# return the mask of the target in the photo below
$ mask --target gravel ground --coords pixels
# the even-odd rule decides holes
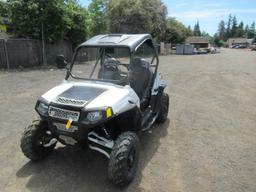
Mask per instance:
[[[256,186],[256,103],[256,52],[244,50],[230,50],[224,49],[221,54],[211,55],[185,56],[164,56],[160,58],[161,63],[160,70],[168,83],[167,91],[171,99],[171,107],[169,113],[169,120],[161,126],[155,126],[141,137],[141,157],[138,173],[133,183],[122,191],[194,192],[256,192]],[[0,99],[1,103],[0,110],[0,139],[1,143],[0,158],[0,192],[51,191],[57,192],[86,191],[90,192],[97,191],[118,191],[107,180],[107,161],[104,156],[95,152],[85,151],[75,148],[59,146],[50,157],[39,163],[32,163],[24,157],[20,150],[19,145],[21,134],[24,128],[36,114],[33,109],[37,98],[47,90],[61,82],[64,77],[64,71],[58,70],[35,70],[24,72],[0,72]]]

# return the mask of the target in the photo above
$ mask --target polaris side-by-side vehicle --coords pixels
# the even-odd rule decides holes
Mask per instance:
[[[99,152],[103,154],[109,159],[108,172],[108,176],[113,183],[119,186],[123,186],[131,182],[135,175],[138,163],[139,155],[139,142],[138,133],[148,130],[155,122],[162,123],[167,119],[169,104],[169,97],[164,91],[166,84],[158,72],[158,67],[159,61],[156,49],[153,43],[151,36],[147,34],[132,35],[120,34],[111,34],[107,35],[100,35],[93,37],[76,48],[72,61],[68,65],[63,56],[58,56],[56,62],[58,67],[67,69],[65,80],[59,85],[48,91],[39,98],[36,104],[35,109],[40,117],[25,129],[21,139],[21,149],[25,156],[34,161],[38,161],[50,154],[54,149],[58,141],[65,145],[82,146]]]

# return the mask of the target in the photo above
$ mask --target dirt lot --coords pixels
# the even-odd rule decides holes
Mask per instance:
[[[122,191],[193,192],[256,192],[256,74],[256,53],[244,50],[222,50],[222,54],[212,55],[190,56],[167,56],[161,57],[161,65],[160,69],[168,83],[167,91],[171,98],[171,105],[168,122],[160,126],[155,126],[152,130],[141,137],[141,158],[138,173],[133,183]],[[0,192],[33,191],[50,191],[59,192],[84,191],[88,192],[99,191],[118,191],[107,181],[107,161],[104,156],[95,152],[85,151],[68,147],[59,147],[50,157],[39,163],[32,163],[22,155],[19,146],[20,136],[25,126],[29,124],[32,118],[36,115],[33,109],[37,97],[55,85],[61,82],[64,76],[64,71],[56,70],[35,70],[26,72],[0,72],[0,99],[1,103],[0,110],[0,139],[1,143],[0,152]]]

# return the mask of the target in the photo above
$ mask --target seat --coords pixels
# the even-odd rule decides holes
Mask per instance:
[[[150,96],[150,88],[149,90],[152,80],[153,74],[150,68],[150,66],[149,62],[144,59],[139,58],[135,58],[134,61],[135,62],[131,65],[130,70],[129,77],[130,85],[134,90],[140,99],[142,101]]]

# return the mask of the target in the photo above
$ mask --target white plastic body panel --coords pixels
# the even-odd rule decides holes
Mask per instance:
[[[158,88],[161,87],[165,88],[167,86],[166,82],[162,77],[160,73],[159,72],[156,76],[153,87],[151,95],[157,95],[158,93]]]
[[[42,96],[44,99],[50,103],[51,101],[59,95],[67,90],[73,86],[74,85],[70,83],[66,83],[66,81],[63,81],[63,83],[51,89],[43,95]]]
[[[90,82],[75,82],[63,81],[63,83],[57,86],[50,90],[42,96],[46,101],[51,102],[59,95],[73,86],[81,86],[81,88],[84,86],[88,88],[89,87],[94,87],[103,88],[107,90],[101,94],[88,103],[85,107],[85,109],[91,110],[96,109],[98,109],[102,107],[111,107],[115,115],[122,113],[136,106],[139,108],[140,106],[140,102],[139,98],[133,89],[129,86],[128,85],[124,86],[120,86],[108,83]]]

